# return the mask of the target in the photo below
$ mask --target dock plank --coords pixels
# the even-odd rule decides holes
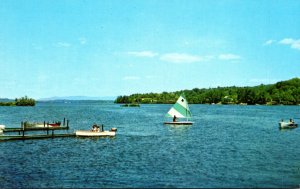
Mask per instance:
[[[20,132],[24,130],[25,131],[40,131],[55,130],[67,130],[70,128],[68,127],[27,127],[26,129],[26,126],[23,130],[23,128],[6,128],[2,131],[5,132]]]
[[[70,133],[72,134],[55,134],[51,135],[53,134],[43,135],[23,135],[25,136],[19,135],[0,135],[0,141],[16,140],[20,140],[35,139],[42,139],[51,138],[68,137],[74,137],[77,135],[74,133]]]

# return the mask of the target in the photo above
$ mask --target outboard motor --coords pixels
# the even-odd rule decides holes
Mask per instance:
[[[117,128],[111,128],[111,131],[116,132],[117,130]]]

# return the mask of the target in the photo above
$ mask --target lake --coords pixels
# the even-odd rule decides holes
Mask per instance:
[[[284,130],[278,130],[278,123],[279,119],[300,118],[300,106],[250,106],[228,105],[190,105],[194,123],[192,126],[178,126],[162,125],[166,120],[165,115],[172,105],[141,105],[141,107],[121,107],[113,102],[93,101],[73,101],[68,103],[56,102],[38,102],[35,107],[0,107],[0,123],[10,127],[20,127],[20,121],[61,121],[65,118],[70,120],[70,131],[64,131],[71,133],[78,129],[91,129],[93,123],[103,124],[106,131],[114,126],[118,129],[116,137],[110,138],[62,138],[0,142],[0,188],[7,188],[100,188],[122,187],[163,188],[189,188],[196,187],[215,188],[252,187],[295,188],[300,186],[300,129]]]

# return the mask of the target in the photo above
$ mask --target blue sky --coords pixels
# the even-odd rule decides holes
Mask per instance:
[[[162,0],[70,0],[64,1],[42,0],[0,0],[0,97],[16,98],[26,95],[36,99],[55,96],[110,96],[127,95],[135,93],[161,92],[165,91],[170,92],[184,89],[203,88],[223,86],[252,86],[262,84],[267,84],[300,76],[300,1],[296,0],[278,1],[256,0],[228,0],[224,1],[198,0],[176,1]]]

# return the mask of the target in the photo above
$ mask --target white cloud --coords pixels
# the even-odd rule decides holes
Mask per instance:
[[[202,62],[206,62],[211,61],[211,60],[216,58],[221,60],[236,61],[241,59],[242,58],[238,55],[234,54],[228,54],[230,53],[224,54],[220,54],[219,56],[209,55],[196,55],[185,53],[169,53],[163,54],[155,53],[151,51],[129,51],[131,52],[126,52],[126,54],[138,57],[157,57],[162,61],[174,63],[187,63]]]
[[[62,42],[58,42],[56,45],[59,47],[63,47],[67,48],[71,46],[71,44],[70,43]]]
[[[218,57],[219,59],[224,60],[237,60],[241,59],[241,57],[237,55],[233,54],[220,54]]]
[[[300,50],[300,39],[284,38],[286,39],[282,39],[280,42],[279,40],[279,44],[288,45],[292,48],[299,50]]]
[[[276,42],[276,40],[270,40],[266,41],[263,45],[265,45],[263,46],[270,45]]]
[[[293,43],[295,41],[293,39],[289,38],[284,38],[286,39],[281,39],[283,40],[279,41],[280,44],[284,44],[288,45]]]
[[[161,60],[174,63],[191,63],[196,62],[207,61],[213,58],[212,56],[201,56],[193,55],[182,53],[169,53],[162,55],[160,58]]]
[[[140,78],[141,77],[133,76],[126,76],[122,78],[124,79],[122,80],[139,80]]]
[[[127,52],[127,54],[139,57],[153,57],[158,55],[158,54],[151,51],[130,51],[132,52]]]

